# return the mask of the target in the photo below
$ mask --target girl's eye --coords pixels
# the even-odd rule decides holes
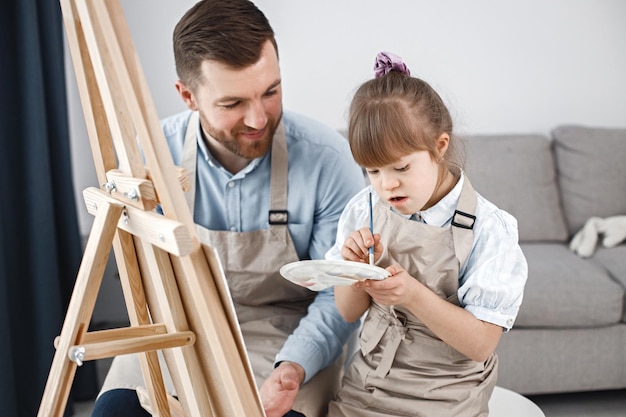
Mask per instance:
[[[408,164],[402,167],[394,169],[399,172],[404,172],[408,170],[409,169],[409,165]]]
[[[374,175],[378,173],[380,171],[376,169],[366,169],[367,174],[372,175]]]

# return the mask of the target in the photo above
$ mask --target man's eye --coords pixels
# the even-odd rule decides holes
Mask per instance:
[[[231,109],[236,107],[241,103],[238,101],[235,102],[226,104],[222,104],[220,105],[222,108]]]
[[[269,91],[264,94],[264,96],[269,97],[276,95],[279,92],[276,90],[271,90]]]

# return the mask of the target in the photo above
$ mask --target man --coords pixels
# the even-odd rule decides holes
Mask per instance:
[[[325,415],[327,403],[338,387],[343,345],[357,324],[347,324],[336,311],[332,289],[316,293],[293,284],[281,277],[278,271],[283,264],[304,259],[322,259],[334,242],[337,221],[347,201],[365,185],[362,172],[352,159],[347,142],[333,130],[303,116],[283,111],[281,77],[274,33],[264,14],[248,0],[202,0],[181,18],[174,31],[173,42],[178,77],[176,88],[189,110],[161,121],[175,163],[190,171],[192,187],[188,197],[201,240],[217,249],[223,264],[267,417],[279,417],[293,409],[309,417]],[[140,416],[145,414],[134,388],[140,393],[142,381],[128,374],[136,357],[129,355],[115,358],[92,416]],[[175,395],[169,377],[166,383],[170,395]]]

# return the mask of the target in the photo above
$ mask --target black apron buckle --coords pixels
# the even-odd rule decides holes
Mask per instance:
[[[288,224],[288,211],[286,210],[271,210],[270,209],[268,219],[269,217],[269,224],[271,225],[280,224],[284,224],[282,225]]]
[[[452,220],[451,225],[457,227],[472,230],[476,219],[476,216],[456,210],[455,211]],[[458,219],[461,222],[457,222],[457,214],[462,217]]]

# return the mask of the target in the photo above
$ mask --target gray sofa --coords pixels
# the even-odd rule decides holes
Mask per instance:
[[[516,217],[518,221],[521,246],[529,264],[529,274],[522,305],[513,329],[503,335],[497,350],[500,360],[498,385],[523,394],[538,394],[626,388],[626,243],[610,248],[598,247],[592,257],[582,258],[569,249],[569,241],[592,216],[603,218],[626,214],[626,129],[607,129],[578,126],[561,126],[552,131],[550,137],[542,135],[501,135],[471,136],[466,139],[466,172],[478,192]]]

